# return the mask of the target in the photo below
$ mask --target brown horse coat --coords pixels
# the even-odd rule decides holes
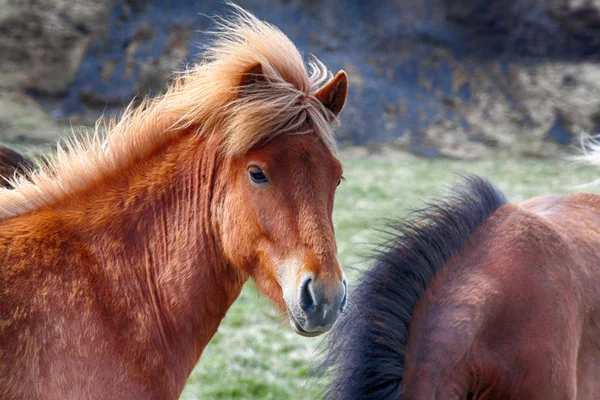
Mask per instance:
[[[479,178],[470,178],[463,187],[456,189],[450,198],[422,210],[416,220],[396,226],[399,232],[351,294],[355,305],[334,331],[328,366],[335,366],[336,376],[329,392],[331,399],[401,399],[406,400],[463,399],[528,399],[532,400],[597,399],[600,392],[600,211],[600,196],[586,193],[534,198],[518,204],[508,204],[500,192]]]
[[[598,195],[582,193],[560,197],[556,196],[536,198],[514,205],[507,205],[497,210],[469,240],[465,247],[442,269],[426,291],[414,314],[406,350],[405,399],[464,398],[483,399],[596,399],[600,390],[600,324],[600,199]]]
[[[297,49],[281,32],[238,8],[236,18],[219,25],[216,41],[205,55],[205,61],[180,76],[166,94],[127,111],[119,122],[108,126],[105,141],[96,136],[73,143],[34,173],[13,182],[15,189],[0,189],[0,399],[177,399],[187,378],[219,324],[249,278],[280,308],[300,335],[316,336],[330,329],[346,305],[346,283],[339,265],[331,215],[336,187],[343,170],[335,155],[335,141],[330,124],[343,108],[348,78],[342,71],[334,77],[316,60],[309,74]]]

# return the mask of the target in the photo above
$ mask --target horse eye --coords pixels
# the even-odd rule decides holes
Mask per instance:
[[[340,185],[341,181],[341,180],[342,179],[338,180],[336,187]]]
[[[251,180],[256,183],[259,184],[265,184],[269,182],[264,173],[260,168],[256,166],[252,166],[249,171],[249,175]]]

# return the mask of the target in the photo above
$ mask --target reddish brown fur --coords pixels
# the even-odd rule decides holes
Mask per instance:
[[[450,262],[446,264],[430,284],[413,315],[406,353],[406,371],[403,378],[405,388],[403,400],[464,399],[528,399],[533,400],[596,399],[600,390],[600,316],[600,196],[591,194],[574,194],[562,197],[542,197],[528,200],[518,205],[505,205],[494,213]]]
[[[299,334],[313,337],[330,329],[346,304],[346,286],[338,260],[332,221],[335,189],[343,171],[333,152],[336,146],[330,122],[341,111],[347,90],[347,76],[342,72],[327,86],[328,71],[316,60],[309,76],[297,49],[282,33],[235,6],[237,18],[221,23],[220,37],[204,56],[209,60],[183,75],[165,95],[126,112],[119,123],[111,125],[105,141],[96,137],[72,142],[42,169],[14,182],[14,190],[0,190],[0,399],[176,399],[193,367],[247,279],[254,279],[261,290],[290,318]],[[260,167],[268,180],[254,179],[250,173]],[[249,73],[259,74],[252,80],[241,79]]]
[[[342,168],[316,135],[282,136],[242,157],[223,160],[214,140],[185,135],[144,161],[64,201],[3,222],[0,229],[1,264],[0,273],[0,395],[4,399],[68,399],[97,398],[158,399],[177,398],[189,373],[248,277],[254,278],[263,291],[285,310],[272,256],[285,257],[301,248],[312,255],[307,267],[323,278],[341,279],[342,273],[337,261],[331,218],[334,190]],[[263,164],[274,187],[261,192],[251,190],[245,167],[248,162]]]

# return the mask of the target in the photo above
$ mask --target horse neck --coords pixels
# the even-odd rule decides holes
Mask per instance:
[[[100,263],[99,272],[109,288],[112,303],[117,305],[113,311],[131,325],[136,334],[145,333],[157,350],[178,365],[182,376],[186,378],[227,311],[240,292],[245,278],[224,260],[214,218],[227,188],[218,177],[221,158],[217,149],[207,141],[188,135],[174,141],[142,162],[133,164],[127,169],[99,182],[84,198],[77,201],[79,212],[72,213],[72,205],[65,205],[71,215],[80,215],[81,236],[87,238],[93,258]]]

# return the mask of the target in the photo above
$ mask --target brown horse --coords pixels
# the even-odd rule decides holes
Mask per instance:
[[[13,188],[13,184],[9,181],[16,176],[21,175],[25,175],[29,172],[33,171],[34,165],[32,161],[22,154],[6,146],[0,144],[0,187]]]
[[[119,122],[108,127],[107,139],[92,138],[69,143],[68,151],[60,150],[48,166],[14,183],[14,190],[0,189],[0,399],[177,399],[203,350],[249,277],[267,296],[286,313],[299,334],[313,337],[330,329],[346,305],[346,282],[337,259],[332,217],[335,190],[343,171],[334,154],[335,143],[331,125],[344,105],[348,81],[343,71],[326,83],[330,75],[319,61],[312,61],[309,75],[297,49],[281,32],[238,8],[233,19],[222,22],[203,63],[182,74],[164,95],[126,112]]]
[[[600,389],[600,196],[583,193],[533,198],[516,205],[507,203],[503,195],[490,184],[480,178],[470,178],[451,197],[421,210],[416,219],[396,225],[398,232],[352,293],[353,304],[330,335],[333,347],[326,363],[336,375],[327,395],[332,399],[475,400],[526,399],[535,400],[598,399]],[[600,162],[600,150],[589,157]]]

